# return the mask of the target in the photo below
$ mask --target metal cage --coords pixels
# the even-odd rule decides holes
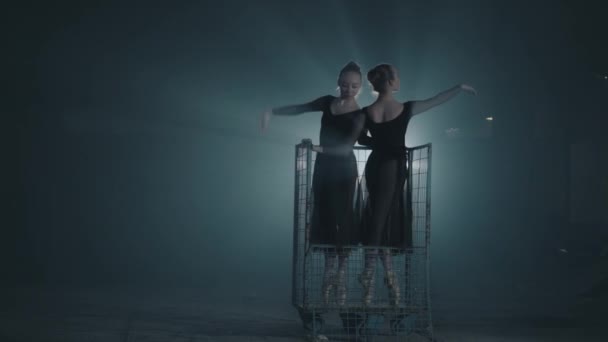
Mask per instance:
[[[406,149],[409,175],[404,190],[404,196],[410,186],[413,215],[412,231],[413,243],[411,248],[393,251],[393,268],[400,286],[398,303],[389,301],[387,288],[383,286],[382,267],[376,267],[374,279],[377,290],[373,302],[364,304],[362,300],[363,290],[356,278],[362,271],[366,246],[346,246],[347,261],[346,270],[346,301],[323,300],[321,290],[325,259],[336,253],[332,246],[310,244],[308,237],[311,222],[312,198],[312,174],[315,161],[310,140],[306,139],[296,146],[292,292],[292,303],[299,313],[305,327],[315,339],[368,340],[379,337],[383,340],[406,340],[414,334],[433,341],[433,332],[429,286],[430,203],[431,144]],[[371,150],[365,147],[356,146],[354,150],[359,172],[358,185],[366,198],[364,167]]]

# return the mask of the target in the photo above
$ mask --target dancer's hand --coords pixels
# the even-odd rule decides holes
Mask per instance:
[[[263,134],[266,130],[267,130],[271,116],[272,116],[272,111],[270,110],[266,110],[268,111],[263,112],[261,116],[260,127],[260,128]]]
[[[312,147],[312,151],[319,153],[323,153],[323,147],[319,145],[313,145]]]
[[[465,84],[461,84],[460,87],[463,90],[472,93],[473,95],[477,95],[477,91],[472,87],[469,85]]]

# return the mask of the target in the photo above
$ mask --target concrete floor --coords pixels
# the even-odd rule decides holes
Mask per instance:
[[[0,341],[48,342],[131,342],[258,341],[281,342],[310,340],[303,329],[296,312],[285,298],[270,300],[247,295],[234,300],[224,300],[220,297],[192,289],[153,290],[32,290],[16,290],[5,290],[0,297]],[[608,334],[598,329],[557,322],[534,323],[528,324],[513,320],[509,322],[470,322],[435,327],[438,341],[455,342],[517,342],[540,341],[608,341]],[[413,336],[407,340],[414,342],[423,340]]]

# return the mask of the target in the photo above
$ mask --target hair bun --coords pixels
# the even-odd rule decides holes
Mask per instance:
[[[346,66],[345,68],[347,68],[360,71],[361,68],[360,67],[356,62],[352,61],[350,61]]]
[[[362,75],[360,66],[355,62],[354,61],[350,61],[344,66],[340,72],[340,76],[341,75],[347,72],[355,72],[359,74],[360,75]]]
[[[371,83],[375,91],[381,91],[385,89],[388,81],[394,79],[395,77],[392,66],[388,64],[379,64],[370,70],[367,74],[368,81]]]

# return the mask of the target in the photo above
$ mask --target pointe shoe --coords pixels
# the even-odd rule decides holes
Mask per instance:
[[[389,299],[390,303],[394,306],[398,306],[400,299],[400,289],[398,281],[398,277],[394,271],[387,271],[384,281],[386,285],[389,290]]]
[[[347,290],[346,281],[347,279],[346,274],[346,270],[342,269],[340,269],[336,277],[336,293],[337,301],[339,306],[344,306],[346,302],[347,296]]]
[[[336,277],[335,270],[329,270],[324,274],[323,281],[321,291],[323,302],[326,306],[329,303],[330,299],[331,293],[336,287]]]
[[[365,306],[369,306],[373,300],[375,287],[375,283],[374,279],[375,269],[370,267],[365,269],[363,273],[359,277],[359,281],[362,286],[364,291],[363,298],[363,302]]]
[[[329,299],[332,291],[334,287],[333,281],[328,281],[323,283],[322,290],[323,303],[326,305],[329,304]]]

